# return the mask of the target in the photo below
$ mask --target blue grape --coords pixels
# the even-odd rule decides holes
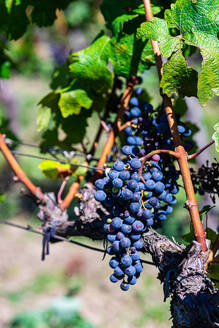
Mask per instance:
[[[132,227],[135,232],[140,232],[144,230],[144,224],[140,221],[136,220],[133,224]]]
[[[137,280],[136,276],[131,276],[133,277],[129,277],[128,282],[130,285],[135,285],[137,281]]]
[[[106,198],[106,193],[104,191],[100,190],[98,190],[95,194],[94,196],[97,201],[103,202]]]
[[[116,229],[117,229],[121,228],[122,224],[122,220],[118,217],[116,217],[112,219],[111,226]]]
[[[95,185],[97,189],[102,190],[104,189],[105,183],[103,180],[104,179],[99,179],[95,181]]]
[[[126,134],[131,135],[133,134],[133,129],[129,126],[127,126],[124,131],[125,131]],[[127,153],[127,155],[128,155],[128,154]]]
[[[140,253],[136,251],[137,252],[133,253],[130,255],[133,261],[136,261],[140,259]]]
[[[124,163],[121,161],[117,161],[115,162],[114,162],[113,166],[114,170],[119,171],[123,171],[125,167]]]
[[[111,242],[115,241],[116,239],[116,235],[110,234],[107,235],[107,240]]]
[[[130,285],[127,283],[122,282],[120,285],[121,290],[126,291],[129,289]]]
[[[124,238],[125,237],[124,233],[123,233],[119,231],[116,235],[117,240],[120,240]]]
[[[122,153],[125,155],[132,155],[132,150],[131,146],[126,145],[122,147]]]
[[[134,107],[130,110],[130,114],[134,117],[139,117],[141,115],[141,111],[138,107]]]
[[[133,245],[136,249],[137,250],[141,250],[143,247],[144,246],[142,240],[137,240],[139,241],[135,241],[133,244]]]
[[[149,219],[153,217],[153,214],[150,210],[146,209],[143,211],[143,217],[147,219]]]
[[[123,186],[123,182],[122,179],[118,178],[116,178],[112,180],[112,185],[117,188],[121,188]]]
[[[133,213],[137,213],[138,212],[140,208],[140,204],[137,202],[132,202],[129,207],[130,207],[130,209]]]
[[[132,258],[128,255],[123,255],[121,258],[121,264],[125,267],[129,267],[132,263]]]
[[[115,170],[111,169],[109,173],[108,172],[109,177],[113,180],[113,179],[118,178],[119,174],[119,172]]]
[[[126,188],[122,190],[121,193],[122,197],[126,200],[128,200],[132,199],[133,195],[133,192],[127,188]]]
[[[115,257],[114,257],[110,259],[109,264],[111,268],[116,268],[119,264],[119,262],[117,258]]]
[[[161,182],[159,181],[157,182],[156,183],[154,189],[154,191],[161,194],[164,190],[165,189],[165,185]]]
[[[146,220],[146,225],[148,226],[152,226],[154,224],[154,220],[151,218]]]
[[[125,170],[124,170],[119,173],[119,178],[126,181],[127,180],[130,178],[130,174],[129,171]]]
[[[163,179],[163,175],[162,172],[158,170],[159,171],[154,171],[152,174],[152,179],[155,181],[161,181]]]
[[[123,276],[124,274],[123,270],[118,266],[114,269],[114,274],[113,272],[114,276],[119,277]]]
[[[110,281],[114,283],[118,282],[120,280],[113,274],[111,274],[110,277]]]
[[[134,97],[131,97],[129,103],[134,106],[138,106],[139,104],[138,98]]]
[[[131,175],[131,179],[134,180],[136,180],[138,183],[140,180],[140,175],[136,172],[135,172]],[[128,179],[127,178],[127,180],[128,180]]]
[[[119,244],[122,248],[126,248],[130,247],[131,243],[130,239],[126,237],[122,238],[119,242]]]
[[[136,190],[138,186],[138,184],[136,180],[128,180],[128,183],[127,184],[129,189],[134,190]]]
[[[155,183],[154,180],[150,179],[146,181],[145,186],[147,189],[151,190],[155,187]]]
[[[141,167],[141,163],[139,159],[135,158],[131,160],[130,163],[131,167],[135,169],[139,169]]]
[[[125,269],[124,272],[127,276],[134,276],[136,272],[136,268],[134,264],[134,266],[131,265]]]
[[[124,221],[124,222],[128,224],[132,224],[135,220],[135,218],[131,216],[129,216],[125,218]]]
[[[141,262],[140,261],[138,262],[135,264],[134,263],[134,267],[137,273],[138,272],[139,273],[143,271],[143,268]]]
[[[136,241],[137,241],[141,238],[141,234],[133,233],[131,234],[130,235],[131,240]]]
[[[125,234],[129,234],[132,230],[132,226],[127,224],[122,224],[121,229],[121,231]]]

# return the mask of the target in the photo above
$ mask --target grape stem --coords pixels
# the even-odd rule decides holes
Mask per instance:
[[[165,94],[161,94],[170,130],[175,146],[175,151],[178,155],[178,161],[183,181],[187,199],[186,203],[186,207],[188,208],[193,226],[196,239],[201,245],[203,251],[207,251],[208,249],[206,244],[205,233],[201,223],[198,206],[192,182],[189,168],[187,158],[188,160],[188,155],[183,146],[177,126],[177,122],[174,113],[171,99]],[[160,81],[162,78],[163,70],[163,66],[161,54],[159,46],[158,41],[151,40],[151,43],[156,63],[159,79]],[[153,15],[150,0],[142,0],[145,8],[145,15],[147,21],[152,21]]]
[[[66,177],[63,181],[58,192],[57,197],[58,204],[61,204],[62,202],[62,194],[67,183],[67,181],[69,177]]]
[[[18,179],[19,180],[25,185],[30,192],[42,202],[46,201],[46,197],[39,187],[35,186],[29,179],[24,172],[16,160],[12,153],[8,147],[5,142],[5,135],[1,134],[0,135],[0,149],[3,155],[8,162],[15,174]]]
[[[214,140],[210,142],[206,145],[196,152],[188,156],[188,160],[192,159],[196,157],[209,147],[216,142]]]
[[[59,204],[59,208],[64,211],[65,210],[67,209],[72,201],[76,195],[78,191],[80,184],[80,183],[84,177],[85,176],[79,176],[75,182],[73,182],[71,186],[70,186],[67,194],[63,201]]]
[[[179,154],[178,153],[174,151],[168,150],[158,149],[160,150],[155,150],[151,152],[144,156],[145,157],[140,158],[141,164],[141,166],[139,170],[139,174],[141,178],[141,179],[145,184],[144,178],[143,180],[142,173],[143,167],[146,161],[154,155],[156,154],[165,153],[173,156],[177,158],[177,159],[179,158]]]

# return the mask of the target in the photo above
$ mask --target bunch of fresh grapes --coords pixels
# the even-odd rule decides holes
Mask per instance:
[[[113,164],[113,168],[108,170],[104,178],[96,180],[95,185],[98,190],[95,194],[95,199],[101,202],[107,208],[111,215],[107,217],[104,227],[107,240],[112,244],[107,249],[107,253],[113,256],[108,264],[115,270],[109,279],[113,282],[122,281],[120,285],[122,290],[128,290],[130,286],[135,284],[143,269],[139,251],[143,249],[142,235],[149,226],[159,227],[161,222],[166,219],[168,214],[172,212],[172,205],[176,203],[176,199],[174,195],[178,192],[177,180],[179,176],[169,155],[161,157],[157,154],[152,157],[152,160],[146,162],[141,158],[152,150],[161,149],[173,149],[173,145],[167,121],[164,115],[157,116],[152,106],[141,101],[136,97],[130,98],[130,107],[126,114],[126,119],[130,121],[130,125],[125,128],[126,138],[127,144],[122,147],[122,152],[126,157],[122,160],[118,160]],[[184,124],[179,123],[178,128],[180,133],[189,135],[192,132],[185,128]],[[136,95],[140,94],[141,90],[140,88],[136,90]]]

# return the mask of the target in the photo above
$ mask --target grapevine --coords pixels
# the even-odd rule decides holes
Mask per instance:
[[[203,1],[181,0],[165,2],[152,0],[134,1],[104,0],[86,5],[82,11],[90,10],[89,15],[85,12],[85,21],[81,18],[81,26],[64,18],[71,0],[59,1],[49,4],[37,4],[30,0],[13,2],[4,0],[0,6],[0,79],[9,79],[12,66],[15,71],[26,57],[16,60],[10,52],[12,40],[20,40],[27,32],[31,34],[30,24],[40,27],[56,24],[56,29],[62,28],[57,40],[48,41],[54,71],[52,75],[50,92],[40,100],[36,119],[40,140],[35,146],[28,140],[22,141],[15,134],[8,119],[0,111],[0,151],[14,173],[14,182],[20,182],[25,186],[38,211],[37,217],[42,225],[37,229],[2,220],[0,223],[37,233],[42,237],[41,260],[45,260],[50,251],[50,244],[63,241],[101,252],[108,258],[111,269],[110,282],[119,284],[122,291],[128,291],[145,272],[143,268],[148,264],[157,265],[159,272],[158,278],[163,283],[164,299],[171,296],[171,312],[174,328],[195,327],[217,327],[219,323],[216,309],[218,300],[217,277],[215,272],[218,268],[218,231],[209,228],[207,219],[203,221],[204,216],[208,217],[211,206],[207,205],[201,210],[200,196],[209,195],[215,205],[219,192],[218,160],[211,161],[209,153],[205,163],[197,165],[196,158],[210,147],[218,152],[219,138],[218,123],[214,122],[212,140],[194,142],[193,136],[199,128],[192,122],[185,122],[190,97],[196,97],[204,107],[210,99],[215,103],[213,95],[218,95],[218,27],[216,21],[218,7],[215,0]],[[179,244],[158,233],[167,219],[175,215],[175,209],[181,206],[192,222],[186,226],[191,230],[180,238],[189,245]],[[47,191],[34,184],[32,175],[28,176],[19,161],[19,157],[31,158],[33,162],[42,159],[39,168],[47,178],[54,180],[58,183],[57,192]],[[91,34],[101,26],[101,30],[91,42],[77,51],[72,51],[75,45],[68,47],[69,36],[78,29],[90,29]],[[75,235],[103,241],[103,248],[98,248],[71,240]],[[150,92],[148,76],[156,71],[159,95]],[[20,145],[38,152],[37,154],[20,151]],[[152,257],[152,262],[144,260],[143,253],[149,253]],[[3,94],[2,101],[10,108],[10,103]],[[61,9],[61,21],[54,23]],[[27,61],[34,56],[34,49],[27,56]],[[6,196],[0,191],[0,201]],[[15,17],[18,24],[14,27]],[[202,129],[202,122],[194,122],[199,124]],[[74,211],[70,208],[74,204]]]

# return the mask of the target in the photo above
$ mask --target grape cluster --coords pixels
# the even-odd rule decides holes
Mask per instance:
[[[112,169],[107,169],[105,178],[96,180],[95,185],[98,190],[95,194],[95,199],[101,202],[107,208],[111,215],[107,216],[104,226],[107,240],[112,244],[107,249],[107,253],[113,256],[109,262],[114,271],[110,278],[112,282],[122,281],[120,285],[122,290],[128,290],[130,286],[135,284],[143,269],[139,251],[143,248],[142,234],[151,226],[155,228],[159,227],[162,221],[166,220],[168,214],[172,212],[172,205],[176,203],[176,199],[174,195],[178,192],[177,180],[179,175],[173,164],[173,161],[168,154],[162,158],[156,153],[150,161],[144,162],[142,158],[143,156],[153,150],[160,149],[173,149],[174,147],[171,137],[166,116],[161,114],[157,115],[152,106],[137,98],[142,92],[141,88],[138,88],[134,97],[130,98],[129,108],[126,113],[126,120],[131,123],[125,128],[126,140],[126,144],[121,149],[125,159],[114,161]],[[192,132],[182,123],[178,123],[178,129],[181,134],[187,136]]]
[[[195,192],[198,192],[201,196],[208,192],[214,204],[217,196],[219,196],[219,164],[217,161],[210,163],[207,160],[205,164],[204,164],[196,171],[192,168],[190,169],[192,181],[194,186]]]

